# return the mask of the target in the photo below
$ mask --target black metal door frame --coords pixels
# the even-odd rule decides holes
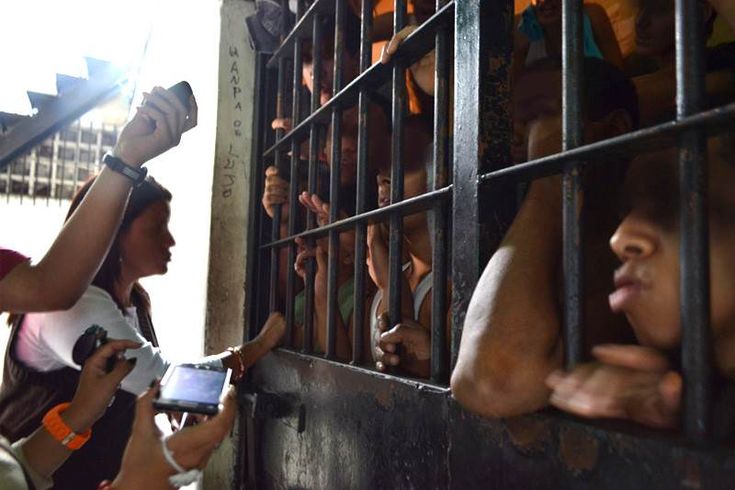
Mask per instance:
[[[245,388],[257,394],[246,396],[247,445],[242,441],[238,486],[357,488],[391,487],[410,488],[623,488],[725,487],[735,474],[735,460],[727,448],[706,446],[710,423],[708,279],[704,137],[733,126],[735,104],[702,113],[702,61],[697,0],[677,0],[677,120],[600,142],[582,146],[579,91],[581,71],[581,1],[563,1],[564,145],[561,153],[509,168],[510,114],[509,66],[512,47],[513,4],[506,0],[457,0],[437,3],[437,12],[408,37],[391,65],[369,65],[371,1],[363,1],[361,75],[345,85],[338,75],[333,81],[333,98],[323,105],[312,95],[310,113],[302,117],[300,99],[300,38],[312,38],[315,53],[321,41],[320,17],[335,14],[335,71],[339,73],[344,0],[314,0],[307,10],[301,1],[295,24],[271,58],[259,54],[256,93],[265,95],[257,101],[253,162],[252,209],[258,209],[266,160],[286,169],[287,151],[291,149],[290,173],[297,176],[297,147],[302,140],[310,143],[308,189],[315,190],[319,128],[332,121],[333,141],[340,141],[340,111],[357,103],[360,116],[357,215],[339,221],[333,212],[329,224],[317,229],[311,215],[304,231],[297,232],[294,186],[286,238],[258,212],[249,233],[249,293],[247,338],[252,338],[269,310],[284,308],[290,333],[293,327],[293,271],[289,272],[285,305],[279,305],[275,292],[278,247],[287,247],[289,258],[294,259],[294,238],[328,236],[334,246],[339,230],[356,229],[355,306],[364,295],[365,225],[370,220],[391,220],[391,283],[399,284],[401,215],[432,209],[442,224],[451,216],[451,257],[447,257],[450,235],[437,234],[434,312],[441,311],[447,275],[452,278],[452,346],[449,359],[436,349],[444,340],[442,315],[433,314],[432,335],[434,347],[431,382],[408,380],[361,367],[359,339],[354,342],[352,365],[334,361],[336,274],[329,272],[328,348],[324,357],[314,355],[308,342],[303,353],[284,348],[268,357],[253,370]],[[565,353],[569,367],[580,360],[583,331],[580,309],[583,300],[581,226],[576,211],[583,192],[579,170],[589,163],[606,164],[608,154],[632,154],[644,147],[678,145],[681,149],[682,201],[682,229],[692,229],[682,241],[682,316],[688,325],[682,346],[685,382],[685,435],[665,434],[615,423],[588,423],[551,411],[509,421],[483,419],[465,412],[452,398],[445,384],[457,353],[466,308],[487,256],[499,241],[511,215],[507,193],[512,183],[554,174],[564,175]],[[434,187],[421,196],[403,201],[401,185],[394,185],[391,206],[366,211],[367,107],[372,91],[389,81],[393,88],[393,182],[402,183],[399,161],[404,102],[401,87],[404,68],[434,47],[437,51]],[[452,167],[448,166],[447,99],[448,34],[454,28],[454,121]],[[293,68],[291,104],[294,123],[290,132],[268,130],[269,116],[288,114],[287,72]],[[306,336],[311,339],[311,311],[314,268],[307,273]],[[406,1],[395,0],[395,27],[405,23]],[[331,202],[338,203],[338,173],[331,174]],[[315,87],[319,87],[320,59],[314,56]],[[390,314],[395,315],[399,304],[392,297]],[[355,330],[365,328],[359,319]]]

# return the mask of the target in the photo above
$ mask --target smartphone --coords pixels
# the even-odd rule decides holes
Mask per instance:
[[[188,364],[176,364],[170,366],[163,377],[159,394],[154,401],[154,406],[159,410],[197,413],[211,415],[217,414],[222,406],[222,401],[228,387],[232,370],[225,368],[221,368],[204,365]]]
[[[189,83],[185,81],[181,81],[170,87],[167,89],[171,92],[176,96],[183,105],[187,111],[187,112],[191,110],[190,100],[189,99],[193,92]],[[145,103],[150,105],[156,107],[152,102],[146,101]]]
[[[182,104],[183,104],[187,111],[191,111],[190,101],[190,97],[193,93],[192,89],[190,85],[187,81],[181,81],[168,88],[168,90],[175,94]]]

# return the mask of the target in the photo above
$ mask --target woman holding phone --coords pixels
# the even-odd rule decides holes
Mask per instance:
[[[107,330],[110,338],[142,344],[141,348],[128,352],[132,374],[123,380],[104,416],[93,425],[95,436],[73,453],[55,474],[56,488],[95,488],[102,480],[114,478],[119,469],[124,449],[132,428],[135,398],[142,393],[147,394],[141,400],[150,404],[150,390],[145,392],[153,379],[160,378],[168,363],[160,354],[150,320],[148,296],[138,283],[138,278],[165,272],[173,240],[167,228],[170,193],[150,179],[142,180],[133,190],[127,203],[120,203],[120,215],[110,230],[109,223],[98,223],[92,217],[97,213],[107,213],[107,209],[90,209],[89,200],[100,200],[100,181],[109,184],[111,178],[121,180],[128,194],[132,177],[119,169],[110,175],[113,166],[109,164],[102,173],[83,188],[73,201],[63,233],[71,229],[76,232],[74,239],[65,241],[79,244],[109,232],[114,238],[98,246],[97,258],[77,257],[73,248],[63,250],[67,269],[74,269],[79,262],[84,270],[69,272],[76,280],[64,282],[72,291],[52,301],[35,303],[22,295],[12,293],[18,284],[31,292],[35,283],[27,281],[29,266],[21,256],[14,256],[15,265],[2,281],[0,304],[4,310],[26,312],[24,317],[16,316],[9,344],[0,401],[0,431],[13,441],[27,436],[39,426],[41,419],[57,401],[70,399],[79,380],[79,367],[71,358],[73,345],[87,327],[97,323]],[[151,135],[168,134],[169,147],[177,143],[184,128],[196,122],[196,103],[191,96],[192,111],[188,113],[175,96],[164,89],[155,89],[147,98],[152,103],[144,105],[122,132],[114,154],[130,168],[167,149],[161,145],[136,145],[136,141],[155,140]],[[280,335],[276,318],[259,339],[207,362],[232,367],[237,375],[276,344]],[[180,444],[176,460],[185,457],[186,444]],[[220,440],[227,432],[215,431],[210,437]],[[176,440],[180,443],[189,432],[182,431]],[[80,225],[80,214],[88,219],[85,227]],[[86,286],[98,267],[92,286]],[[142,417],[153,409],[138,410]],[[43,314],[30,311],[58,310]],[[100,256],[106,257],[100,268]],[[68,311],[57,311],[70,305]],[[161,451],[160,443],[154,451]]]
[[[138,342],[143,346],[128,353],[129,359],[135,359],[135,368],[122,382],[114,401],[94,427],[105,436],[91,441],[71,457],[56,473],[57,488],[86,488],[105,479],[112,479],[118,470],[124,448],[131,431],[135,397],[143,393],[155,379],[160,379],[170,364],[159,349],[150,314],[150,299],[138,280],[144,277],[166,273],[175,241],[168,228],[171,194],[149,176],[133,189],[118,232],[100,269],[89,287],[77,303],[68,310],[27,314],[23,317],[13,317],[13,326],[6,366],[14,376],[4,379],[0,401],[0,427],[12,439],[23,437],[36,424],[35,419],[51,407],[37,401],[54,398],[76,383],[79,368],[72,358],[73,346],[90,325],[99,325],[108,332],[109,337]],[[255,340],[221,354],[202,359],[199,363],[232,368],[235,378],[277,344],[284,330],[283,318],[273,314]],[[73,214],[93,185],[93,180],[86,184],[72,200],[69,215]]]

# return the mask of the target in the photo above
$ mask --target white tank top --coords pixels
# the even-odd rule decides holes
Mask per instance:
[[[433,282],[433,275],[431,271],[421,279],[413,294],[413,304],[414,316],[413,320],[418,321],[422,304],[431,290]],[[370,331],[371,339],[375,339],[378,333],[378,308],[382,298],[382,291],[378,289],[372,301],[370,311]],[[378,360],[374,349],[371,349],[373,354],[374,362]]]

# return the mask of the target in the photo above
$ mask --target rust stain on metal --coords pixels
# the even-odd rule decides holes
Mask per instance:
[[[593,436],[578,428],[565,428],[561,430],[559,437],[559,454],[562,461],[568,469],[576,473],[584,471],[590,471],[596,467],[599,457],[599,443]]]
[[[543,449],[545,443],[549,442],[551,433],[547,422],[533,417],[516,417],[505,420],[505,426],[508,434],[513,445],[522,452],[539,451]]]

